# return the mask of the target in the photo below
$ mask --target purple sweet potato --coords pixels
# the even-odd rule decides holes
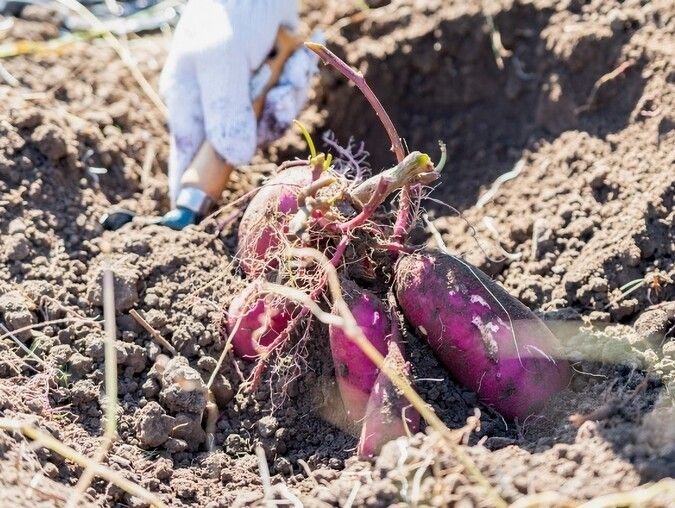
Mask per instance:
[[[558,344],[553,334],[529,309],[480,270],[453,256],[433,251],[424,251],[400,258],[396,266],[395,286],[398,302],[408,322],[424,336],[451,375],[467,387],[475,391],[484,403],[495,408],[506,418],[525,417],[535,412],[555,393],[566,384],[568,377],[568,364],[563,360],[554,361]]]
[[[312,182],[312,169],[307,166],[291,167],[272,178],[261,188],[248,205],[239,226],[238,239],[238,257],[245,273],[250,276],[256,276],[271,268],[275,269],[279,262],[275,257],[278,253],[278,248],[287,232],[289,223],[293,216],[298,210],[298,202],[297,197],[300,190]]]
[[[251,360],[260,355],[260,347],[265,347],[271,344],[285,331],[293,316],[292,306],[273,301],[272,295],[256,295],[257,291],[255,285],[250,285],[236,296],[229,306],[227,318],[227,329],[230,334],[243,314],[232,341],[234,353],[241,358]]]
[[[363,458],[369,458],[378,454],[385,443],[398,437],[416,433],[419,429],[420,423],[420,415],[384,372],[380,371],[372,389],[367,406],[358,447],[358,455]],[[388,352],[385,358],[385,362],[392,370],[405,379],[410,380],[410,364],[406,362],[397,324],[393,323],[392,337],[388,345]]]
[[[363,418],[371,391],[379,374],[378,368],[344,332],[342,328],[330,325],[329,330],[331,351],[339,390],[348,419],[351,423],[359,421]],[[344,280],[342,284],[344,298],[361,330],[374,347],[384,356],[388,351],[388,344],[391,337],[390,320],[383,303],[372,293],[361,288],[350,280]]]

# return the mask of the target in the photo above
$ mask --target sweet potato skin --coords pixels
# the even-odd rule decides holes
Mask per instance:
[[[269,269],[275,269],[279,262],[272,257],[277,254],[278,247],[287,233],[290,220],[298,210],[298,202],[297,198],[299,190],[312,182],[312,171],[307,165],[286,169],[269,180],[257,193],[249,203],[239,225],[238,236],[238,251],[237,256],[240,260],[243,271],[250,276],[257,276]]]
[[[420,415],[384,372],[380,371],[371,391],[364,417],[358,448],[358,455],[362,458],[370,458],[378,454],[384,444],[393,439],[418,432],[420,425]],[[410,365],[405,359],[404,350],[397,324],[392,322],[392,334],[391,339],[388,343],[388,351],[385,357],[385,363],[401,377],[410,381],[411,373]]]
[[[380,371],[376,366],[344,332],[340,327],[330,325],[329,330],[330,346],[339,390],[348,419],[351,423],[359,421],[363,418],[370,394]],[[360,287],[353,282],[345,279],[342,283],[345,301],[349,307],[357,323],[368,340],[383,356],[387,354],[391,331],[390,326],[390,320],[384,305],[376,295]]]
[[[554,335],[534,313],[480,270],[453,256],[430,250],[404,256],[397,261],[395,283],[398,302],[407,320],[427,341],[451,375],[467,387],[477,392],[481,400],[501,413],[506,418],[523,418],[537,411],[549,398],[566,384],[568,379],[568,366],[565,360],[555,359],[558,343]]]
[[[227,330],[230,334],[234,329],[240,316],[243,316],[233,337],[232,342],[234,353],[241,358],[248,360],[252,360],[258,357],[260,346],[267,347],[285,331],[293,316],[292,308],[288,305],[283,305],[273,301],[270,295],[258,295],[255,285],[249,285],[233,299],[228,309],[227,318]]]

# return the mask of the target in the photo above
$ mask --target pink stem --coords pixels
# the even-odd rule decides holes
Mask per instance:
[[[358,215],[346,222],[336,225],[337,231],[344,233],[363,224],[371,217],[373,213],[382,202],[388,188],[388,182],[383,178],[381,178],[375,191],[360,213]]]
[[[402,188],[399,199],[399,207],[393,233],[394,240],[398,242],[403,242],[409,228],[409,218],[411,202],[410,189],[409,185],[407,185]]]
[[[331,65],[358,87],[368,101],[383,125],[389,137],[398,162],[402,161],[405,155],[401,140],[389,116],[361,73],[348,65],[330,50],[323,45],[306,41],[306,46],[317,54],[324,63]],[[399,201],[400,205],[394,229],[394,237],[396,241],[402,242],[409,228],[410,194],[409,184],[402,188]]]
[[[360,213],[348,221],[341,223],[333,223],[322,217],[315,220],[319,225],[331,232],[342,234],[346,233],[353,229],[362,225],[372,216],[372,214],[382,202],[387,193],[388,185],[387,181],[383,177],[378,181],[378,185],[368,201]]]
[[[344,76],[355,84],[363,94],[368,101],[383,125],[389,137],[392,144],[392,149],[397,157],[397,162],[401,162],[405,156],[405,154],[401,140],[389,116],[361,73],[348,65],[330,50],[321,44],[306,41],[305,46],[317,54],[324,63],[331,65]]]
[[[347,235],[343,235],[340,241],[337,246],[335,251],[330,261],[332,265],[336,268],[338,268],[338,266],[349,242],[349,238]]]
[[[400,207],[398,212],[393,234],[395,241],[399,242],[403,242],[408,233],[410,226],[409,220],[410,218],[411,199],[420,199],[421,185],[417,184],[411,185],[413,186],[407,185],[403,187],[399,198]]]

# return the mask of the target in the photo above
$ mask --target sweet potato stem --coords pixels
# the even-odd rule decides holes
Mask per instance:
[[[317,153],[313,140],[306,127],[298,120],[294,120],[293,123],[300,129],[303,136],[308,146],[310,153],[310,157],[312,158],[316,157]]]
[[[410,227],[409,221],[410,221],[411,204],[413,199],[419,204],[421,192],[421,187],[418,183],[412,186],[404,186],[399,197],[399,203],[400,205],[393,231],[393,238],[396,242],[403,243]],[[445,143],[440,140],[441,157],[435,168],[436,172],[440,174],[447,160],[447,152]]]
[[[394,153],[399,163],[405,158],[405,152],[401,140],[391,119],[361,73],[348,65],[336,55],[322,44],[310,42],[305,42],[305,46],[317,54],[324,63],[331,65],[344,76],[356,85],[368,101],[383,125],[390,139]],[[411,203],[410,185],[405,185],[402,189],[399,199],[399,209],[394,228],[394,239],[398,242],[402,242],[409,228],[409,218]]]
[[[365,223],[371,216],[377,208],[387,196],[388,185],[386,179],[381,177],[375,191],[360,213],[350,220],[346,222],[335,225],[338,231],[344,233]]]
[[[399,199],[399,208],[393,232],[393,239],[398,242],[403,242],[409,227],[409,218],[411,203],[411,195],[410,186],[407,185],[402,188]]]
[[[331,265],[337,268],[345,251],[345,250],[349,243],[349,238],[347,235],[343,235],[335,250],[335,251],[330,261]]]
[[[322,44],[311,42],[305,42],[305,46],[317,54],[324,63],[331,65],[344,76],[355,84],[363,94],[370,104],[383,125],[390,139],[397,162],[401,162],[405,156],[405,154],[401,140],[389,116],[361,73],[352,68],[343,61],[336,55]]]

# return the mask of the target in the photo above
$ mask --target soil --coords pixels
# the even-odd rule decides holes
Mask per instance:
[[[239,390],[253,366],[227,356],[212,390],[218,410],[213,452],[208,452],[202,414],[208,402],[204,387],[225,344],[220,332],[222,309],[246,283],[232,258],[242,206],[230,206],[218,218],[181,232],[134,223],[116,232],[103,231],[97,219],[112,205],[123,205],[145,215],[167,211],[167,133],[163,116],[142,93],[123,63],[101,39],[75,45],[56,54],[29,54],[0,61],[19,85],[0,84],[0,418],[29,422],[83,454],[95,455],[105,426],[102,274],[113,269],[117,318],[118,435],[103,463],[153,492],[169,506],[238,506],[263,504],[266,496],[310,506],[494,506],[497,498],[540,506],[567,506],[675,476],[675,262],[675,7],[671,1],[604,0],[396,1],[372,2],[370,11],[318,1],[304,3],[304,19],[311,25],[327,23],[328,46],[361,72],[377,94],[409,148],[440,156],[438,141],[446,143],[449,158],[442,177],[425,202],[431,221],[449,250],[481,268],[542,317],[559,338],[574,370],[571,383],[534,417],[510,423],[477,401],[476,395],[450,379],[420,337],[410,329],[405,336],[418,391],[458,437],[451,443],[430,430],[389,444],[373,462],[354,458],[357,438],[339,423],[339,405],[325,334],[314,336],[300,374],[278,390],[284,366],[268,373],[255,394]],[[62,506],[84,468],[30,442],[17,431],[0,431],[0,491],[7,506]],[[319,140],[328,129],[344,144],[351,138],[364,143],[374,172],[395,162],[383,129],[357,89],[331,69],[323,66],[301,119]],[[235,176],[221,203],[234,203],[270,172],[270,164],[307,154],[301,136],[291,131]],[[57,35],[61,17],[32,7],[4,33],[5,40],[46,40]],[[155,86],[168,47],[165,35],[148,34],[127,41],[140,69]],[[96,477],[82,499],[84,506],[141,506],[145,502]],[[160,345],[130,314],[135,309],[178,353]],[[646,502],[651,506],[673,506],[675,495],[672,486]],[[434,245],[432,231],[421,221],[413,240]],[[269,469],[269,486],[260,468],[259,446]]]

